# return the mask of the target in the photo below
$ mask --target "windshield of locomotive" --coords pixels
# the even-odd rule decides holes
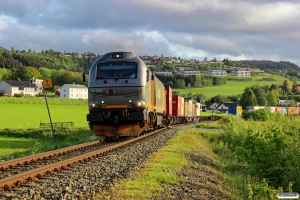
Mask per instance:
[[[126,79],[134,79],[136,78],[137,68],[137,64],[135,63],[99,63],[97,66],[97,79],[111,79],[115,78]]]

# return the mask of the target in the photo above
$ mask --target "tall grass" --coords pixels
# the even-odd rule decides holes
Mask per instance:
[[[300,177],[300,146],[299,139],[300,121],[299,117],[293,116],[286,116],[278,114],[271,114],[267,122],[262,122],[250,120],[246,121],[236,116],[229,116],[222,119],[225,125],[223,128],[224,133],[201,133],[201,135],[210,141],[215,152],[222,157],[223,161],[226,165],[225,172],[233,178],[228,181],[231,185],[243,199],[277,199],[276,194],[283,191],[300,191]]]
[[[5,129],[0,131],[0,161],[4,161],[35,154],[48,151],[53,150],[57,147],[60,148],[66,147],[82,143],[92,141],[99,139],[99,137],[95,136],[93,132],[89,129],[85,128],[75,128],[73,129],[56,129],[53,136],[51,130],[33,129]]]

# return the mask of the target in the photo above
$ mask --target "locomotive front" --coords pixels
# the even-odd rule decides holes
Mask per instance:
[[[112,52],[104,55],[95,61],[91,67],[89,72],[88,91],[89,114],[87,116],[87,120],[91,129],[96,135],[109,137],[126,136],[138,136],[158,121],[154,112],[153,99],[149,93],[153,93],[153,88],[150,81],[152,74],[142,60],[137,56],[129,52]]]

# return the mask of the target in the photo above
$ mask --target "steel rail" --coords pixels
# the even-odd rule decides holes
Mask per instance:
[[[139,137],[134,139],[122,142],[112,146],[101,149],[81,155],[71,158],[46,166],[42,167],[26,172],[21,173],[10,177],[5,178],[0,180],[0,192],[7,190],[10,190],[11,187],[17,187],[21,186],[26,183],[45,176],[50,173],[56,172],[70,168],[74,164],[78,163],[86,162],[102,155],[106,153],[117,149],[146,138],[156,134],[166,129],[167,128],[163,128],[158,130]]]
[[[99,141],[94,141],[92,142],[86,143],[68,147],[60,149],[42,153],[34,155],[24,157],[2,162],[0,162],[0,171],[5,171],[6,169],[24,165],[31,162],[35,162],[41,159],[57,156],[59,156],[62,154],[67,153],[78,150],[83,150],[83,149],[95,146],[101,144],[101,142]]]

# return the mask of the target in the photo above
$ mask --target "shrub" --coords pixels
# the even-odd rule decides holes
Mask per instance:
[[[276,114],[271,112],[270,110],[266,109],[258,109],[258,110],[251,112],[244,113],[243,116],[242,114],[243,119],[247,120],[251,119],[257,121],[267,121],[273,117],[273,115],[277,115]]]

